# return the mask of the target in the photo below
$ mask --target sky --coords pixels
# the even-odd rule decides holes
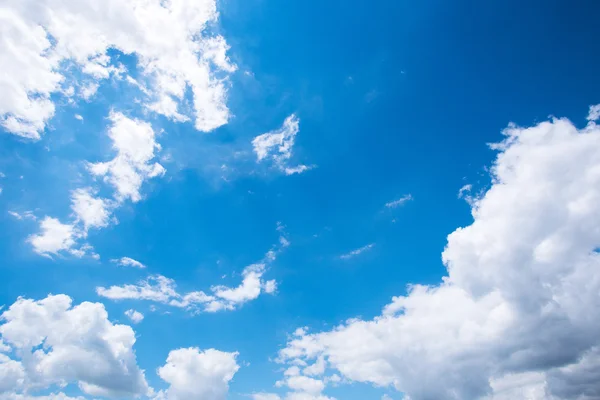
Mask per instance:
[[[598,77],[598,3],[591,1],[449,1],[183,0],[3,0],[0,9],[0,400],[77,400],[110,399],[175,400],[462,400],[587,400],[600,399],[600,254],[600,81]]]

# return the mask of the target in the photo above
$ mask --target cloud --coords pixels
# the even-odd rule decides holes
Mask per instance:
[[[33,220],[35,221],[37,218],[33,213],[32,211],[28,210],[22,213],[21,213],[14,211],[8,211],[8,214],[17,219],[18,220],[28,219]]]
[[[224,38],[205,33],[210,25],[218,19],[216,0],[181,0],[165,2],[160,0],[106,1],[100,5],[94,0],[8,0],[0,11],[0,30],[5,43],[0,50],[0,63],[5,71],[0,78],[0,90],[3,94],[0,104],[0,124],[8,131],[27,138],[38,139],[56,108],[51,95],[60,92],[68,96],[74,89],[62,89],[69,85],[73,73],[83,75],[75,85],[84,99],[90,99],[104,78],[122,79],[124,67],[115,63],[107,53],[111,49],[134,55],[138,63],[133,67],[147,82],[148,94],[144,100],[146,107],[177,121],[188,119],[187,114],[193,114],[196,130],[210,131],[228,122],[229,111],[225,103],[228,85],[227,76],[236,69],[225,54],[229,48]],[[185,97],[187,90],[193,94],[193,104],[188,106]],[[159,27],[170,26],[168,31],[159,33]]]
[[[597,121],[600,117],[600,104],[596,104],[598,105],[593,105],[589,107],[589,112],[587,118],[588,121],[592,122]]]
[[[160,275],[151,276],[135,285],[129,284],[121,286],[97,287],[96,291],[98,295],[115,301],[128,300],[143,300],[157,302],[175,307],[188,309],[192,311],[216,312],[226,310],[234,310],[246,302],[256,299],[263,292],[270,294],[274,293],[276,289],[276,281],[263,281],[262,276],[265,272],[265,264],[255,264],[245,268],[242,273],[243,280],[239,286],[232,288],[221,285],[211,287],[211,295],[201,291],[197,291],[181,294],[177,291],[175,281]]]
[[[385,207],[391,209],[399,207],[403,205],[407,202],[413,200],[413,196],[410,194],[406,194],[408,195],[404,195],[398,199],[393,201],[391,201],[385,204]]]
[[[600,320],[594,317],[600,304],[600,255],[596,250],[600,245],[600,172],[600,128],[593,123],[579,130],[567,119],[553,119],[528,128],[511,125],[504,131],[505,139],[492,147],[499,152],[491,170],[492,186],[472,204],[473,223],[451,233],[442,257],[449,274],[437,286],[411,285],[407,294],[394,297],[380,315],[371,320],[351,319],[329,331],[310,333],[303,330],[300,336],[293,336],[279,354],[279,361],[292,366],[324,358],[326,365],[325,373],[312,378],[320,379],[333,369],[347,380],[394,388],[414,399],[483,399],[531,398],[548,399],[598,398],[600,394]]]
[[[109,118],[111,125],[108,130],[108,136],[113,140],[113,147],[118,153],[112,160],[106,162],[88,163],[88,169],[94,176],[103,176],[105,181],[114,187],[116,201],[96,197],[96,190],[92,188],[78,188],[71,192],[71,208],[73,212],[74,221],[69,224],[61,224],[57,218],[46,217],[40,223],[41,234],[30,236],[29,240],[37,253],[47,255],[65,251],[80,257],[88,253],[93,248],[87,243],[81,244],[79,249],[75,249],[78,240],[86,237],[89,228],[102,228],[108,226],[111,221],[111,212],[127,199],[136,202],[141,200],[140,190],[144,181],[164,174],[165,170],[160,163],[152,163],[156,150],[160,150],[160,146],[155,139],[155,134],[150,124],[136,119],[131,119],[118,112],[111,112]],[[21,219],[28,214],[22,215],[12,212],[13,217]],[[100,258],[96,253],[90,253],[95,258]],[[130,260],[128,266],[134,266]]]
[[[347,260],[355,257],[363,253],[372,249],[375,245],[375,243],[371,243],[364,246],[351,251],[342,255],[338,257],[343,260]]]
[[[109,226],[111,212],[110,210],[111,204],[107,200],[95,197],[93,191],[89,188],[85,188],[83,189],[77,189],[72,192],[71,197],[72,203],[71,207],[76,216],[76,221],[82,223],[86,232],[90,228],[99,228]]]
[[[287,175],[298,174],[312,168],[306,165],[288,166],[288,163],[292,156],[292,152],[296,136],[299,131],[299,119],[294,113],[286,118],[281,128],[270,132],[259,135],[252,140],[253,149],[257,158],[257,162],[271,161],[275,166]]]
[[[130,309],[124,312],[124,314],[135,324],[139,323],[144,319],[144,315],[136,310]]]
[[[252,400],[278,400],[282,399],[278,395],[270,393],[255,393],[251,395]]]
[[[62,251],[72,251],[72,248],[75,244],[75,240],[78,234],[73,225],[69,224],[62,224],[58,219],[46,216],[40,223],[41,233],[32,235],[28,238],[28,242],[33,246],[35,252],[42,255],[57,254]]]
[[[209,400],[226,400],[229,384],[240,367],[236,362],[237,352],[231,353],[210,349],[202,351],[197,348],[183,348],[170,352],[165,365],[159,368],[157,372],[160,377],[169,384],[169,388],[165,391],[166,399],[171,400],[194,400],[198,399]]]
[[[0,370],[6,370],[7,363],[12,369],[12,374],[3,373],[3,390],[10,390],[14,393],[0,398],[13,399],[29,399],[30,397],[18,394],[43,390],[54,385],[77,384],[82,391],[92,396],[122,396],[130,398],[148,393],[148,387],[143,373],[137,365],[133,346],[135,342],[135,334],[129,326],[112,324],[108,319],[107,312],[102,304],[85,302],[73,307],[71,298],[65,295],[51,295],[39,301],[20,298],[2,314],[0,330],[3,340],[13,348],[16,359],[11,360],[6,356],[2,356]],[[48,399],[70,399],[60,394],[39,398]]]
[[[146,267],[145,265],[138,261],[129,257],[122,257],[119,259],[112,259],[111,262],[115,263],[120,266],[136,268],[141,269],[145,269]]]
[[[23,394],[19,394],[12,392],[14,393],[4,393],[0,394],[0,400],[85,400],[84,397],[79,396],[75,397],[68,396],[63,393],[54,393],[47,395],[34,396]]]
[[[141,200],[140,189],[143,182],[150,178],[163,175],[166,171],[160,163],[150,163],[155,156],[155,150],[160,150],[160,146],[155,139],[155,134],[150,124],[136,119],[131,119],[118,112],[111,112],[109,116],[112,125],[107,133],[113,142],[113,148],[118,154],[109,162],[89,163],[89,171],[96,176],[103,176],[105,180],[115,188],[117,201],[122,201],[129,199],[134,202]]]

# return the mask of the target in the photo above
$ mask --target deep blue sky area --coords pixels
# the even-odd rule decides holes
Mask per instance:
[[[229,399],[241,399],[258,390],[282,392],[272,386],[281,376],[281,366],[272,361],[295,328],[308,325],[312,330],[329,329],[351,317],[374,318],[393,296],[405,294],[407,284],[438,284],[446,272],[440,257],[449,233],[472,222],[469,205],[457,196],[461,186],[472,183],[474,192],[490,187],[488,168],[496,156],[487,144],[502,141],[502,130],[510,123],[529,126],[553,116],[566,117],[583,127],[589,105],[600,102],[598,1],[460,1],[219,0],[220,23],[216,30],[228,40],[230,58],[239,68],[231,77],[227,104],[233,116],[228,124],[206,134],[195,130],[192,122],[177,124],[155,115],[147,118],[160,135],[162,154],[173,155],[163,163],[167,171],[163,178],[144,183],[141,202],[125,204],[114,212],[118,222],[87,236],[101,260],[60,255],[49,258],[34,253],[26,238],[39,230],[37,221],[14,219],[7,211],[33,210],[39,218],[49,215],[65,219],[70,215],[69,193],[77,184],[88,181],[83,162],[110,159],[110,143],[105,134],[109,109],[119,109],[124,88],[122,84],[101,85],[96,102],[57,106],[56,115],[41,140],[33,143],[7,134],[0,135],[0,169],[4,174],[0,199],[0,304],[11,305],[18,296],[40,299],[50,293],[67,293],[77,302],[103,301],[112,319],[127,322],[123,314],[133,304],[104,300],[96,294],[95,287],[134,283],[152,273],[174,278],[180,291],[207,290],[214,284],[238,285],[242,268],[259,261],[279,241],[278,222],[283,226],[290,244],[268,268],[266,276],[279,282],[276,295],[264,295],[232,312],[191,314],[159,304],[153,313],[147,301],[133,305],[147,316],[136,329],[138,362],[154,388],[165,387],[154,372],[165,360],[170,349],[194,346],[239,352],[240,369],[231,384]],[[289,176],[255,165],[250,142],[257,135],[277,129],[292,112],[300,120],[292,160],[313,167],[309,171]],[[328,394],[344,400],[378,399],[389,390],[356,383],[328,389]],[[128,256],[147,264],[147,271],[119,268],[108,260]],[[373,248],[347,260],[339,257],[371,243]],[[409,194],[413,198],[395,209],[384,205]],[[85,125],[72,118],[74,112],[85,116]],[[136,61],[122,56],[127,65]]]

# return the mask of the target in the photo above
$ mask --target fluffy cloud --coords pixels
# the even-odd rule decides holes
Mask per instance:
[[[595,316],[600,303],[600,256],[596,250],[600,245],[600,231],[597,226],[600,216],[600,128],[592,122],[580,131],[567,119],[554,119],[529,128],[510,126],[504,131],[505,141],[493,146],[499,153],[491,169],[492,186],[472,203],[473,223],[450,234],[442,257],[449,273],[438,286],[410,286],[407,295],[397,297],[373,320],[352,319],[330,331],[310,334],[301,329],[280,352],[280,361],[294,365],[322,359],[326,362],[325,372],[335,370],[348,380],[393,387],[415,399],[474,399],[478,398],[591,399],[600,397],[600,340],[600,321]]]
[[[76,216],[76,221],[82,223],[85,231],[86,231],[90,228],[95,228],[106,227],[110,221],[110,202],[104,199],[95,197],[91,189],[86,188],[73,191],[71,199],[72,201],[72,209]]]
[[[129,326],[112,324],[102,304],[85,302],[72,307],[72,299],[65,295],[56,295],[37,301],[20,298],[1,315],[0,335],[11,346],[17,359],[12,360],[5,356],[0,359],[0,380],[3,390],[13,390],[12,394],[0,398],[5,399],[24,399],[36,398],[17,394],[21,391],[30,392],[43,389],[56,384],[62,385],[71,383],[78,384],[82,391],[93,396],[120,396],[133,397],[146,394],[149,390],[143,372],[138,368],[134,351],[135,334]],[[40,396],[40,399],[71,399],[63,395]]]
[[[231,353],[210,349],[201,352],[198,348],[187,348],[170,351],[165,365],[159,368],[157,372],[160,377],[170,385],[164,394],[167,400],[194,400],[198,399],[209,400],[222,400],[226,398],[230,382],[239,368],[236,359],[238,353]]]
[[[90,252],[91,247],[88,243],[78,244],[79,240],[85,238],[89,229],[106,227],[110,223],[112,211],[128,198],[134,202],[141,200],[141,186],[145,180],[164,174],[165,170],[161,164],[152,161],[155,156],[155,151],[160,150],[160,146],[155,139],[155,134],[150,124],[136,119],[131,119],[120,113],[110,112],[109,119],[111,124],[108,130],[108,136],[112,139],[114,149],[117,153],[113,159],[107,162],[89,163],[88,168],[94,176],[100,176],[115,189],[114,200],[109,200],[96,197],[94,188],[78,188],[71,193],[71,205],[74,221],[68,224],[62,224],[58,219],[46,216],[40,223],[41,232],[28,238],[37,253],[45,255],[67,252],[80,257]],[[120,260],[127,265],[139,267],[135,260],[124,258]],[[21,220],[29,215],[11,214]],[[98,254],[90,253],[93,257],[98,258]]]
[[[263,292],[271,294],[276,290],[276,283],[272,281],[265,281],[261,278],[265,272],[265,264],[255,264],[245,268],[242,273],[243,279],[239,286],[232,288],[220,285],[211,287],[212,294],[207,294],[202,291],[197,291],[181,294],[177,291],[175,281],[160,275],[154,275],[136,284],[129,284],[121,286],[101,287],[96,288],[97,295],[113,300],[143,300],[157,302],[175,307],[188,309],[195,312],[199,311],[214,312],[225,310],[234,310],[246,302],[256,299]]]
[[[311,168],[305,165],[300,165],[292,167],[288,166],[288,162],[292,156],[292,152],[296,136],[299,131],[299,120],[295,113],[286,118],[281,128],[270,132],[259,135],[252,140],[253,149],[256,155],[258,162],[269,160],[279,169],[287,175],[289,175],[303,172]]]
[[[41,233],[30,236],[28,240],[31,244],[36,252],[43,255],[57,254],[62,251],[72,251],[72,248],[75,244],[77,233],[73,225],[69,224],[63,224],[57,219],[50,217],[45,217],[40,223]]]
[[[136,310],[130,309],[124,312],[124,314],[135,324],[139,323],[144,319],[144,315]]]
[[[150,124],[136,119],[130,119],[120,113],[111,112],[109,116],[112,125],[107,133],[113,142],[113,148],[118,154],[110,161],[89,164],[89,171],[96,176],[103,176],[116,190],[116,197],[118,201],[130,200],[136,202],[141,199],[140,188],[144,180],[164,174],[165,170],[161,163],[150,163],[155,156],[155,150],[160,150],[160,146],[155,139],[155,133]]]
[[[119,259],[114,259],[110,261],[120,266],[130,267],[134,268],[145,269],[146,267],[144,264],[136,260],[129,257],[122,257]]]
[[[0,78],[0,90],[3,94],[0,104],[0,123],[7,131],[37,140],[56,109],[50,95],[59,91],[72,96],[73,87],[63,88],[70,83],[66,71],[75,66],[83,75],[82,81],[76,83],[80,96],[87,98],[93,95],[101,80],[112,76],[123,77],[124,67],[113,62],[106,52],[111,49],[136,56],[138,74],[146,81],[149,88],[145,101],[148,108],[175,120],[187,120],[188,108],[185,102],[185,94],[188,88],[193,95],[193,113],[196,129],[203,131],[210,131],[226,123],[230,114],[226,106],[227,74],[236,69],[225,54],[229,47],[221,36],[206,36],[205,29],[218,18],[215,0],[174,0],[167,2],[159,0],[112,0],[99,3],[92,0],[6,0],[0,12],[0,30],[4,43],[0,50],[0,59],[4,72]]]

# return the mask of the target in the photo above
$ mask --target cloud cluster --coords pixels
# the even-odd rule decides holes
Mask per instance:
[[[279,360],[291,366],[323,360],[326,366],[322,375],[302,377],[324,380],[329,371],[335,371],[348,380],[393,387],[414,399],[506,399],[511,398],[548,399],[592,399],[600,397],[600,321],[595,316],[600,303],[600,253],[600,231],[597,226],[600,216],[600,129],[593,121],[597,116],[592,107],[589,126],[579,130],[567,119],[554,119],[526,129],[510,125],[504,132],[505,140],[493,147],[499,152],[491,170],[492,186],[472,203],[473,223],[450,234],[442,257],[449,273],[438,286],[412,285],[407,295],[395,297],[379,316],[371,320],[352,319],[329,331],[310,334],[301,329],[280,352]]]
[[[167,390],[157,392],[148,386],[143,371],[138,367],[133,347],[136,340],[134,332],[129,326],[110,323],[103,304],[85,302],[73,307],[71,298],[65,295],[50,296],[38,301],[20,298],[1,315],[0,334],[0,400],[86,400],[82,396],[70,397],[63,393],[37,394],[57,385],[62,388],[68,385],[77,385],[82,392],[90,397],[143,398],[158,400],[225,400],[228,390],[228,385],[239,368],[236,360],[238,352],[231,353],[210,349],[203,351],[197,348],[184,348],[171,351],[164,365],[157,369],[157,375],[170,385]],[[144,317],[133,309],[125,313],[136,324]]]
[[[228,45],[222,37],[207,34],[208,26],[215,23],[218,17],[215,0],[172,0],[167,2],[159,0],[110,0],[99,3],[92,0],[6,0],[0,12],[0,30],[4,43],[0,50],[0,59],[4,72],[0,78],[0,90],[3,94],[0,104],[0,124],[8,131],[27,138],[38,139],[56,109],[51,95],[60,92],[67,96],[77,95],[88,100],[99,87],[101,81],[112,76],[121,79],[126,73],[125,67],[112,59],[109,49],[136,56],[135,72],[144,83],[145,104],[147,108],[176,121],[188,120],[193,113],[197,130],[210,131],[226,123],[230,115],[226,105],[227,75],[236,69],[227,56]],[[193,94],[193,104],[188,106],[184,100],[187,89]],[[82,77],[76,82],[71,82],[70,76],[75,68]]]
[[[253,149],[259,163],[268,160],[276,167],[287,175],[291,175],[304,172],[312,167],[304,165],[290,166],[288,164],[292,156],[292,152],[295,141],[295,137],[299,131],[299,119],[294,113],[286,118],[283,124],[279,129],[259,135],[252,140]]]
[[[1,398],[12,399],[28,398],[18,394],[44,389],[52,385],[76,384],[83,392],[92,396],[120,396],[133,397],[147,394],[149,389],[143,373],[137,365],[133,346],[135,342],[135,334],[129,326],[112,324],[108,319],[107,313],[102,304],[85,302],[73,307],[71,298],[65,295],[50,296],[38,301],[20,298],[1,315],[0,333],[5,344],[14,351],[14,359],[4,355],[0,355],[0,391],[12,393]],[[62,395],[52,395],[48,399],[69,399]]]
[[[161,164],[153,161],[161,147],[156,141],[156,135],[149,123],[129,118],[121,113],[111,112],[109,116],[110,125],[107,132],[116,153],[115,157],[109,161],[88,164],[88,169],[94,176],[103,177],[106,182],[114,188],[114,199],[104,199],[97,196],[95,189],[89,187],[76,189],[71,193],[71,208],[73,212],[73,221],[67,224],[61,223],[58,219],[47,216],[40,221],[41,232],[30,236],[29,241],[37,253],[47,256],[64,252],[77,256],[88,254],[99,257],[91,251],[91,245],[78,243],[86,237],[89,229],[107,227],[114,219],[112,211],[128,199],[135,203],[141,199],[141,186],[147,180],[165,174],[165,169]]]

